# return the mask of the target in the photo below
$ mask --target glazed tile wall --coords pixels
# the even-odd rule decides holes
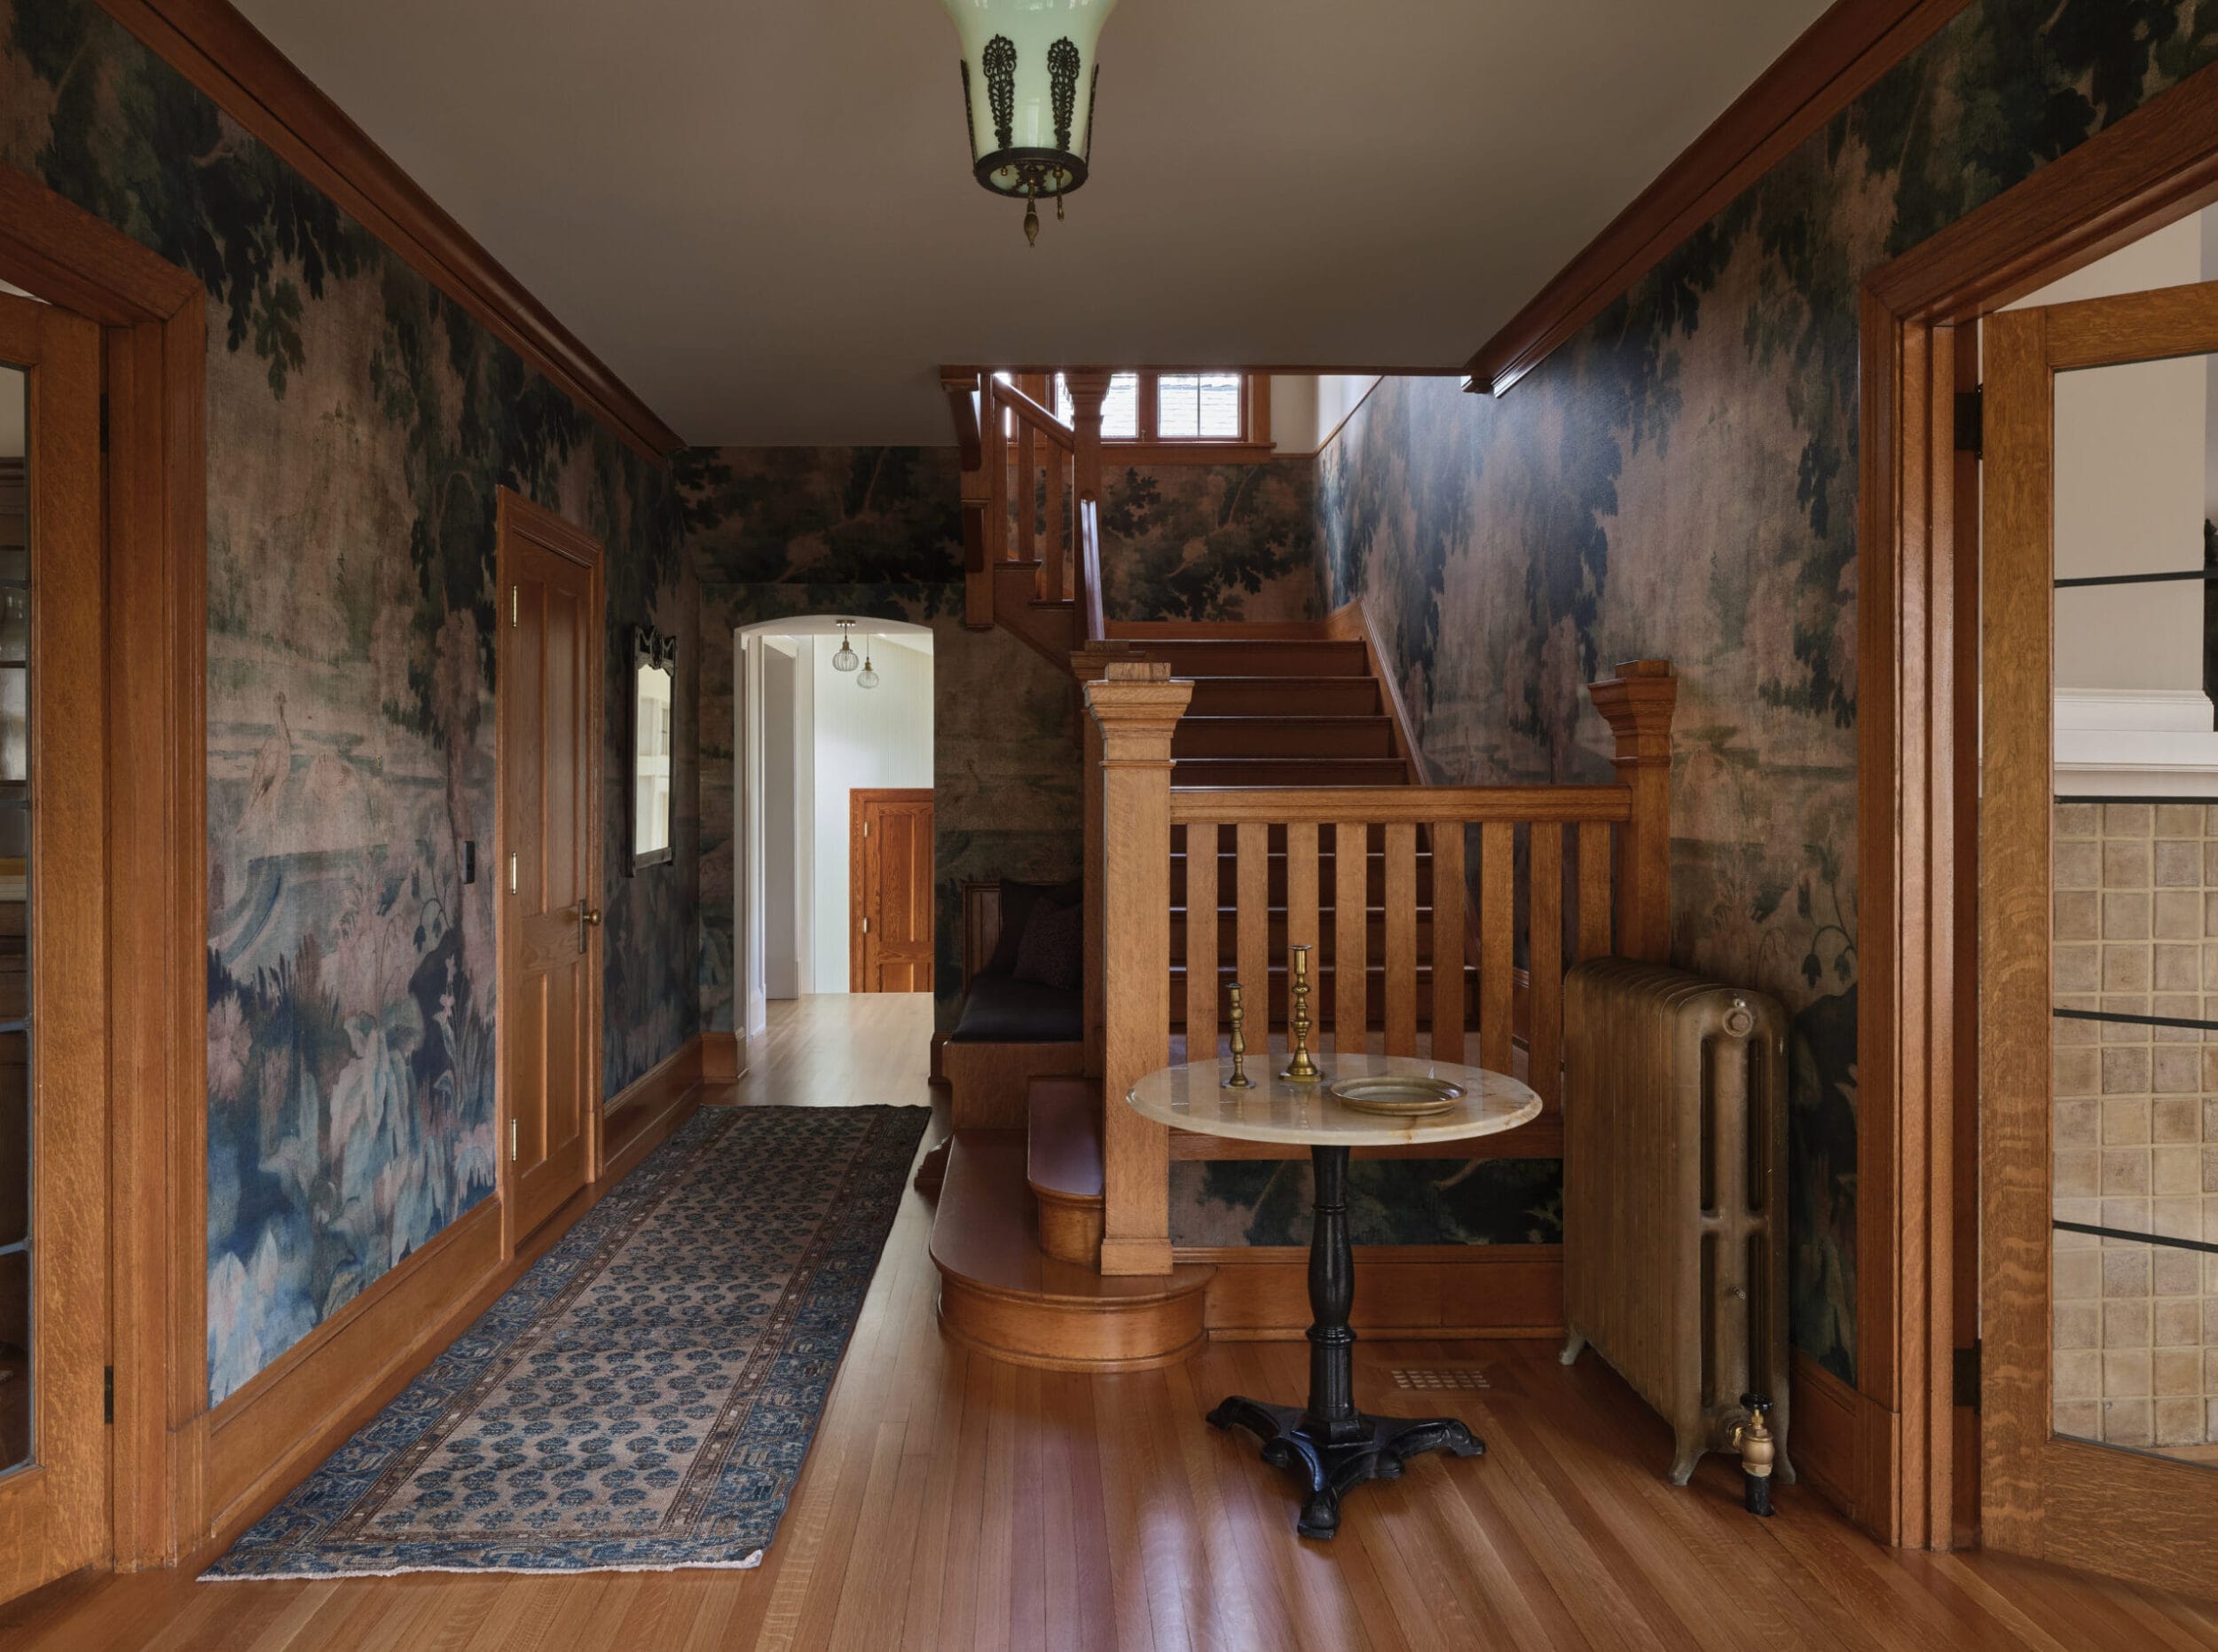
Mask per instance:
[[[2054,812],[2054,981],[2058,1009],[2189,1020],[2218,1020],[2218,805],[2059,803]],[[2053,1177],[2057,1219],[2180,1238],[2218,1239],[2218,1038],[2199,1029],[2059,1017],[2054,1024]],[[2059,1231],[2054,1247],[2054,1426],[2060,1434],[2160,1451],[2218,1444],[2218,1255]]]

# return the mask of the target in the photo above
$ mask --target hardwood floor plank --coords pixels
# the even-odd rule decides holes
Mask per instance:
[[[0,1609],[0,1643],[9,1648],[313,1652],[387,1647],[446,1652],[783,1648],[1117,1652],[1196,1648],[1227,1652],[1423,1652],[1474,1648],[1839,1648],[1856,1652],[1935,1648],[2218,1648],[2218,1608],[2004,1557],[1891,1552],[1869,1542],[1806,1487],[1781,1487],[1775,1519],[1746,1516],[1731,1461],[1709,1458],[1687,1488],[1665,1484],[1669,1430],[1592,1357],[1566,1371],[1542,1343],[1358,1344],[1357,1402],[1375,1412],[1462,1416],[1490,1444],[1483,1459],[1417,1459],[1402,1479],[1351,1492],[1341,1533],[1328,1544],[1297,1539],[1292,1485],[1244,1433],[1210,1430],[1205,1412],[1232,1392],[1290,1403],[1307,1385],[1304,1343],[1213,1343],[1170,1371],[1100,1377],[1009,1367],[950,1345],[940,1334],[928,1245],[932,1202],[905,1194],[807,1461],[762,1568],[751,1571],[198,1584],[190,1571],[71,1578]],[[709,1098],[715,1105],[923,1102],[930,1002],[885,995],[781,1003],[748,1077]],[[1394,1365],[1480,1364],[1492,1387],[1445,1392],[1396,1390]]]

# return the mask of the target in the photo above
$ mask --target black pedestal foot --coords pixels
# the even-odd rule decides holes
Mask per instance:
[[[1331,1432],[1345,1437],[1333,1439],[1305,1423],[1305,1411],[1236,1396],[1227,1399],[1208,1414],[1207,1421],[1218,1428],[1243,1428],[1261,1439],[1262,1460],[1292,1475],[1301,1485],[1304,1499],[1296,1530],[1302,1537],[1329,1540],[1339,1529],[1341,1499],[1355,1487],[1370,1481],[1397,1479],[1408,1458],[1436,1450],[1467,1458],[1483,1454],[1484,1447],[1462,1421],[1449,1419],[1410,1420],[1359,1413]]]

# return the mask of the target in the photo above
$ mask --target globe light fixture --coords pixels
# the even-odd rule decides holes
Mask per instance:
[[[957,29],[974,174],[980,185],[995,193],[1026,201],[1025,228],[1028,242],[1037,243],[1037,201],[1053,196],[1060,219],[1063,196],[1081,186],[1088,179],[1099,34],[1115,0],[944,0]]]
[[[869,656],[867,640],[866,648],[862,666],[856,680],[859,688],[865,690],[874,689],[878,685],[881,679],[875,670]]]
[[[843,619],[835,622],[841,629],[841,646],[830,661],[834,670],[845,673],[854,673],[858,668],[860,658],[852,649],[849,636],[853,622]]]

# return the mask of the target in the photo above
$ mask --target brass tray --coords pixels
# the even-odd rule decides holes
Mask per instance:
[[[1418,1075],[1360,1076],[1337,1081],[1328,1086],[1328,1092],[1348,1107],[1364,1113],[1404,1118],[1421,1118],[1451,1110],[1466,1093],[1463,1086],[1443,1079]]]

